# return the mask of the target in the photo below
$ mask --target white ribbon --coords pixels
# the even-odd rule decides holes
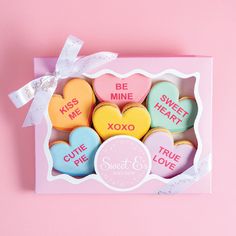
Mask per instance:
[[[77,77],[90,70],[107,63],[117,58],[117,54],[109,52],[101,52],[93,54],[88,56],[82,57],[77,57],[80,50],[83,44],[81,40],[73,36],[69,36],[66,41],[58,59],[56,63],[55,72],[49,75],[45,75],[31,81],[22,87],[20,89],[9,94],[9,97],[16,107],[19,108],[23,106],[27,103],[34,98],[23,124],[23,127],[39,124],[44,114],[47,110],[48,105],[51,98],[57,86],[58,80],[73,77]]]
[[[211,171],[212,167],[212,159],[211,154],[208,154],[210,155],[205,158],[200,159],[196,166],[193,166],[181,174],[173,178],[165,185],[160,189],[158,190],[157,194],[161,195],[168,194],[175,194],[183,192],[186,189],[194,183],[198,181],[204,176]]]

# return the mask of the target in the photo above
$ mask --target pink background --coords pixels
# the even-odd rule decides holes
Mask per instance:
[[[235,12],[236,4],[235,0],[200,0],[196,1],[186,0],[171,1],[151,0],[121,0],[117,1],[107,0],[93,1],[89,0],[46,1],[20,0],[22,1],[0,0],[0,47],[0,106],[1,139],[0,170],[1,175],[0,184],[0,235],[35,235],[111,235],[234,235],[236,230],[234,225],[236,214],[234,173],[236,161],[235,154],[230,148],[234,143],[234,133],[235,127],[226,127],[226,124],[234,124],[236,115],[234,107],[234,89],[236,85],[234,77],[236,48],[235,44],[236,40],[235,28],[236,18]],[[28,107],[17,111],[7,99],[7,94],[30,80],[33,76],[33,56],[57,56],[68,34],[73,34],[78,36],[86,42],[82,51],[83,55],[101,50],[108,50],[119,52],[121,56],[130,56],[188,54],[210,55],[214,57],[214,118],[213,122],[214,150],[213,195],[146,196],[142,196],[50,195],[35,195],[34,190],[34,128],[20,129]]]

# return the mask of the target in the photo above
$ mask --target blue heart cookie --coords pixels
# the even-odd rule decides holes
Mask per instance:
[[[73,176],[80,176],[80,177],[88,175],[94,172],[94,160],[95,154],[98,148],[101,143],[100,138],[96,132],[92,128],[86,127],[80,127],[73,130],[70,134],[69,139],[69,143],[62,141],[58,141],[54,142],[50,148],[51,155],[53,159],[53,168],[59,172]]]

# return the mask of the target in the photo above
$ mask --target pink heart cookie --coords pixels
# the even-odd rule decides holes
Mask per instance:
[[[150,152],[152,160],[152,167],[151,172],[162,177],[167,178],[171,178],[181,173],[193,165],[194,157],[195,157],[196,149],[191,142],[187,141],[179,141],[174,144],[173,138],[171,134],[168,130],[164,129],[153,129],[145,136],[143,141],[146,146]]]
[[[100,102],[111,102],[116,104],[120,107],[122,107],[126,104],[132,102],[142,103],[145,99],[151,87],[151,79],[143,75],[139,74],[135,74],[125,78],[119,78],[111,74],[105,74],[93,80],[93,86],[95,93],[97,97]]]

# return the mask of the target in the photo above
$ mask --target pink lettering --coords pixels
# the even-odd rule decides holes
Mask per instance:
[[[66,155],[65,157],[64,155],[64,160],[65,162],[69,162],[70,160],[70,158]]]

